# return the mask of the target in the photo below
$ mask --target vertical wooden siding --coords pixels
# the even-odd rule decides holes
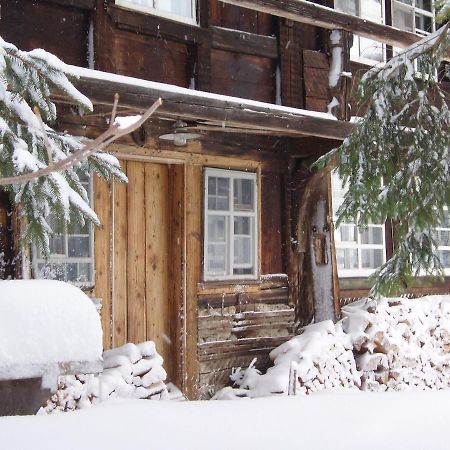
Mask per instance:
[[[104,306],[103,325],[106,336],[112,335],[112,342],[105,341],[105,347],[120,346],[127,342],[137,343],[152,339],[165,361],[164,365],[172,381],[179,381],[180,319],[182,279],[183,167],[128,161],[121,163],[129,179],[128,185],[115,183],[110,198],[100,187],[96,193],[102,215],[111,219],[101,231],[96,233],[97,281],[96,289],[108,298],[108,308]]]

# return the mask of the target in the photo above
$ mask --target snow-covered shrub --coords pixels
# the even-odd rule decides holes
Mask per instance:
[[[165,399],[169,396],[165,383],[166,373],[163,367],[163,359],[156,351],[155,345],[151,340],[137,345],[130,343],[103,353],[103,372],[97,375],[60,376],[58,390],[40,411],[47,414],[59,411],[66,411],[85,408],[111,398]]]
[[[214,399],[226,399],[244,397],[259,397],[277,394],[308,394],[324,389],[337,387],[356,388],[367,390],[450,389],[450,296],[429,296],[418,299],[384,298],[379,300],[365,299],[343,308],[343,320],[336,324],[326,321],[304,327],[300,334],[273,350],[269,355],[274,365],[263,375],[253,367],[254,361],[247,370],[239,368],[230,377],[236,387],[226,387],[215,394]]]

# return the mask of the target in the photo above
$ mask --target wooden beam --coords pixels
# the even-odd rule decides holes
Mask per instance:
[[[278,45],[276,37],[272,36],[266,36],[234,30],[213,26],[211,26],[210,29],[212,33],[212,47],[216,49],[242,53],[274,59],[278,59]]]
[[[418,35],[389,26],[377,23],[304,0],[220,0],[221,2],[250,9],[280,17],[292,20],[296,22],[312,25],[327,29],[340,29],[354,33],[360,36],[375,40],[380,41],[393,46],[405,48],[413,44],[422,38]]]
[[[52,3],[59,4],[59,5],[72,7],[80,9],[90,10],[94,10],[95,8],[95,0],[46,0],[47,2]]]
[[[313,114],[307,111],[297,110],[287,110],[268,103],[254,102],[248,100],[204,93],[181,88],[172,89],[165,84],[136,80],[135,84],[130,78],[114,76],[106,81],[100,77],[81,76],[79,80],[75,82],[76,87],[87,96],[96,104],[111,105],[115,93],[119,93],[121,107],[128,107],[144,111],[156,98],[162,98],[163,104],[158,110],[158,116],[176,119],[181,118],[186,121],[208,121],[224,128],[230,126],[247,128],[249,133],[253,130],[265,130],[281,136],[311,136],[342,140],[347,136],[353,127],[351,123],[328,119],[325,115]]]

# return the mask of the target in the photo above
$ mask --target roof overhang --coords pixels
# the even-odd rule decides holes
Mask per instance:
[[[145,111],[158,97],[164,101],[155,115],[161,118],[197,122],[200,126],[253,134],[266,134],[275,136],[298,137],[310,136],[336,140],[343,140],[350,132],[353,126],[350,122],[339,121],[329,114],[288,107],[188,89],[181,87],[72,66],[71,68],[80,78],[73,83],[78,89],[91,99],[94,105],[112,105],[116,92],[120,96],[119,104],[121,108],[129,108],[134,111]]]

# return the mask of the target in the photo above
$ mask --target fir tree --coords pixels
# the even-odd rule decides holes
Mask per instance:
[[[50,159],[54,162],[61,161],[84,146],[79,138],[58,132],[51,128],[57,117],[56,107],[50,96],[50,92],[63,94],[83,111],[92,111],[91,101],[80,93],[69,80],[70,68],[53,55],[40,49],[27,52],[21,51],[11,44],[0,38],[0,177],[12,177],[39,170],[49,165]],[[49,254],[49,235],[54,231],[60,231],[73,224],[83,224],[88,220],[98,224],[98,218],[89,205],[89,199],[86,191],[80,182],[79,174],[95,173],[105,179],[127,180],[115,156],[98,152],[74,166],[60,172],[53,172],[22,184],[13,184],[0,187],[6,190],[15,204],[20,205],[20,214],[25,220],[26,226],[23,235],[24,243],[34,243],[45,256]],[[56,222],[57,230],[52,230],[47,220],[50,213]]]
[[[396,246],[391,258],[376,271],[372,278],[373,284],[371,294],[390,295],[407,287],[413,276],[435,274],[442,275],[442,266],[436,252],[438,244],[435,229],[443,220],[444,208],[450,205],[449,148],[450,136],[449,130],[450,118],[446,94],[440,87],[438,75],[443,53],[449,50],[448,25],[400,54],[381,67],[374,67],[363,76],[358,87],[357,103],[366,109],[365,115],[356,125],[353,131],[340,147],[327,154],[316,163],[319,168],[334,166],[348,189],[342,205],[338,211],[337,225],[343,221],[354,220],[360,229],[371,223],[383,223],[389,218],[394,221]]]

